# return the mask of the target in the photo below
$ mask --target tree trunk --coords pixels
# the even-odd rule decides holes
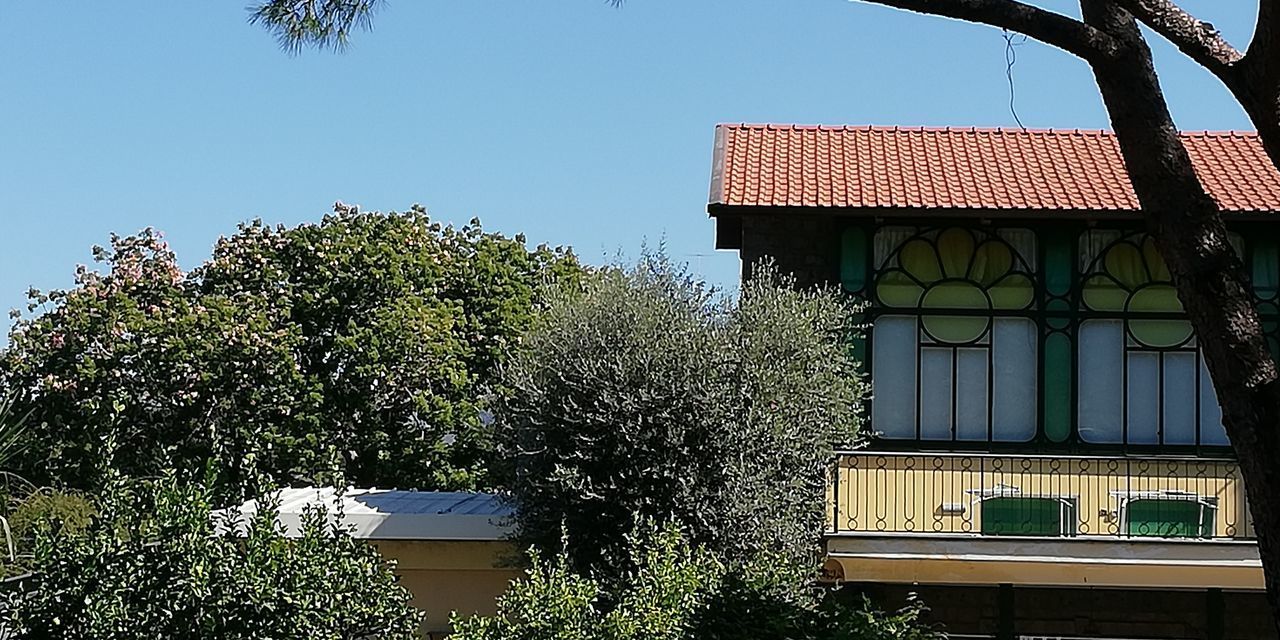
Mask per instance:
[[[1243,60],[1232,66],[1221,78],[1249,115],[1273,163],[1280,169],[1280,3],[1276,0],[1259,0],[1259,12],[1252,41]]]
[[[1280,64],[1247,64],[1235,72],[1225,83],[1228,88],[1247,113],[1255,127],[1272,163],[1280,170]]]
[[[1090,62],[1105,103],[1148,227],[1168,265],[1205,356],[1223,411],[1224,424],[1238,457],[1266,578],[1267,598],[1280,634],[1280,509],[1273,504],[1280,493],[1280,389],[1276,367],[1269,354],[1244,268],[1228,241],[1226,227],[1215,203],[1201,185],[1168,111],[1147,46],[1133,18],[1107,0],[1081,0],[1085,21],[1123,42],[1123,54],[1114,59]]]

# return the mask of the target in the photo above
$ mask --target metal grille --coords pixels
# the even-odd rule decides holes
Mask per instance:
[[[1089,537],[1211,539],[1248,539],[1254,536],[1247,516],[1243,486],[1235,460],[1173,457],[1158,458],[937,453],[901,453],[857,451],[839,454],[832,471],[830,525],[834,534],[851,532]]]

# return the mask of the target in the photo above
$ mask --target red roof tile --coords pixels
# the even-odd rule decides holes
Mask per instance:
[[[731,124],[718,126],[710,203],[722,206],[943,209],[1136,212],[1139,208],[1113,133],[1106,131],[765,125]],[[1280,212],[1280,174],[1269,160],[1255,134],[1236,132],[1183,132],[1183,136],[1197,170],[1209,192],[1227,213]]]

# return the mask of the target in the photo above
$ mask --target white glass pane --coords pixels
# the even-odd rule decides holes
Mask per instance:
[[[900,245],[919,231],[912,227],[883,227],[875,232],[873,241],[874,263],[878,268],[883,267],[890,256]]]
[[[1197,359],[1195,354],[1190,352],[1171,352],[1164,355],[1164,381],[1163,392],[1164,436],[1163,441],[1167,444],[1185,444],[1192,445],[1196,443],[1196,382]]]
[[[872,347],[872,430],[887,438],[915,438],[916,408],[916,347],[918,340],[917,320],[913,317],[895,316],[884,316],[875,320],[871,339]]]
[[[920,438],[928,440],[952,440],[953,365],[952,348],[921,348],[921,361]]]
[[[1221,411],[1206,363],[1200,357],[1200,416],[1201,444],[1226,446],[1230,444],[1223,427]]]
[[[1036,240],[1034,232],[1028,229],[1001,229],[996,233],[1006,242],[1023,258],[1029,268],[1034,271],[1037,267],[1037,261]]]
[[[1124,336],[1122,322],[1115,320],[1096,320],[1083,322],[1080,327],[1078,353],[1079,366],[1077,372],[1079,393],[1078,408],[1080,437],[1085,441],[1096,443],[1120,443],[1122,438]]]
[[[1016,318],[1001,318],[994,321],[993,336],[993,361],[994,365],[993,382],[994,391],[993,406],[993,439],[997,441],[1024,442],[1033,439],[1036,433],[1037,383],[1037,346],[1035,325],[1031,320]]]
[[[1128,425],[1127,442],[1135,444],[1158,444],[1159,414],[1160,409],[1159,386],[1160,357],[1158,353],[1133,352],[1128,355]]]
[[[956,436],[958,440],[983,441],[988,440],[988,349],[980,349],[966,348],[957,350],[956,377],[956,408],[957,412],[956,427]]]
[[[1079,253],[1080,262],[1079,267],[1082,272],[1088,272],[1093,262],[1107,246],[1121,237],[1121,232],[1113,230],[1090,230],[1080,236]]]

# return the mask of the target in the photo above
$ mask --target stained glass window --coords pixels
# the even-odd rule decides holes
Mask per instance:
[[[860,359],[868,363],[872,381],[871,427],[884,439],[958,443],[1036,442],[1050,446],[1113,449],[1123,447],[1229,447],[1210,377],[1193,331],[1175,291],[1170,272],[1149,236],[1138,231],[1074,227],[1063,223],[1040,228],[873,226],[851,226],[842,237],[840,279],[846,291],[869,303],[864,319],[870,330],[853,346]],[[1229,239],[1249,265],[1262,321],[1273,350],[1280,355],[1280,243],[1265,233],[1251,238],[1247,253],[1241,236],[1233,233]]]
[[[1227,445],[1227,440],[1210,378],[1191,326],[1178,299],[1167,267],[1150,236],[1110,230],[1089,230],[1081,235],[1079,252],[1082,283],[1080,297],[1083,318],[1078,329],[1077,409],[1079,438],[1084,442],[1102,444],[1176,445]]]
[[[954,227],[938,229],[888,227],[877,230],[873,238],[875,275],[868,294],[876,304],[877,315],[872,324],[872,424],[886,438],[956,441],[1028,441],[1036,435],[1037,383],[1037,335],[1032,316],[1035,298],[1034,273],[1036,241],[1033,232],[1017,229],[989,231]]]

